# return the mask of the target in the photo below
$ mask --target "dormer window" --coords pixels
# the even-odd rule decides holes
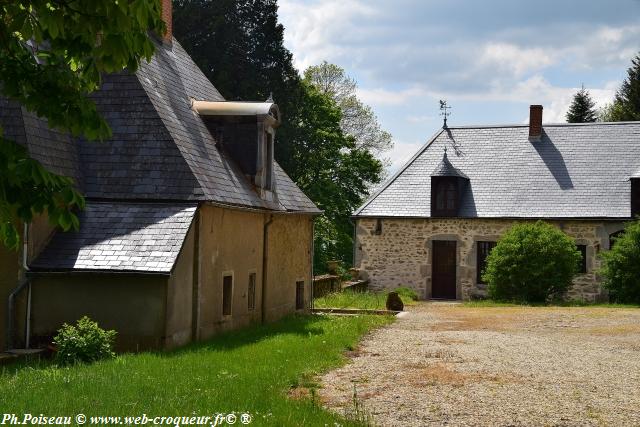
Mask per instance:
[[[266,200],[273,201],[277,199],[274,172],[274,145],[276,128],[280,125],[280,114],[277,105],[270,99],[264,102],[206,101],[192,100],[192,107],[204,120],[212,135],[216,135],[217,143],[221,150],[232,158],[250,182],[254,185],[260,196]]]
[[[431,174],[431,217],[453,217],[458,215],[460,206],[462,192],[469,179],[464,173],[454,167],[448,159],[446,149],[443,158],[439,165]]]
[[[263,188],[270,191],[272,190],[273,182],[273,169],[274,155],[273,136],[270,132],[266,132],[265,137],[265,156],[264,160],[265,164],[264,167],[265,179]]]
[[[458,195],[456,182],[455,178],[443,177],[433,180],[436,188],[435,191],[435,198],[436,216],[455,216],[457,212],[457,207]]]

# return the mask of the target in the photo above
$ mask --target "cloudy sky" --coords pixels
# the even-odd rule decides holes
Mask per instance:
[[[280,0],[279,17],[285,28],[285,44],[293,52],[295,64],[301,71],[324,60],[340,65],[359,83],[359,97],[374,108],[384,128],[393,134],[395,146],[390,155],[393,171],[407,160],[442,124],[437,101],[445,98],[452,107],[449,125],[527,123],[529,104],[543,104],[545,122],[562,122],[573,94],[583,83],[599,106],[609,102],[626,73],[632,57],[640,50],[640,0],[369,0]]]

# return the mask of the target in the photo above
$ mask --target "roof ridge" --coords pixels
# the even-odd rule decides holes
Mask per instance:
[[[375,191],[351,216],[357,216],[363,210],[372,202],[387,188],[420,156],[446,129],[442,128],[431,137],[402,167],[398,169],[398,171],[382,184],[380,188]]]
[[[559,127],[582,126],[597,126],[602,125],[606,126],[611,125],[631,125],[633,124],[640,125],[640,121],[622,121],[620,122],[602,122],[580,123],[543,123],[542,127]],[[448,126],[448,129],[484,129],[507,128],[525,128],[529,126],[528,124],[486,124],[484,125],[470,125]]]

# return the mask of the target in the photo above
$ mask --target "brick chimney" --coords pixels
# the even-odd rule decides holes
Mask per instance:
[[[542,131],[542,125],[543,105],[530,105],[529,135],[529,141],[538,141],[541,139]]]
[[[166,26],[166,31],[162,38],[166,42],[172,42],[172,0],[161,0],[161,11],[162,19]]]

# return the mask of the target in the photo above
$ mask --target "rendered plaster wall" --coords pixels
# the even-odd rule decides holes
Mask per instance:
[[[136,351],[163,347],[165,331],[165,311],[167,276],[160,276],[86,273],[88,274],[52,274],[32,278],[31,336],[34,345],[48,343],[63,323],[74,323],[80,318],[86,315],[97,322],[102,328],[117,330],[116,349],[120,351]]]
[[[382,219],[382,230],[380,234],[376,233],[376,218],[361,218],[356,221],[355,263],[362,271],[363,277],[370,279],[370,287],[375,290],[395,288],[401,286],[407,286],[416,290],[421,297],[426,299],[431,297],[431,279],[432,241],[437,240],[453,240],[457,242],[457,254],[456,291],[458,299],[468,299],[486,294],[485,286],[476,283],[477,241],[497,241],[502,234],[514,224],[525,220],[448,218],[444,219]],[[600,287],[600,279],[595,272],[600,266],[600,262],[596,255],[600,250],[609,250],[609,235],[623,228],[623,222],[584,221],[550,221],[576,240],[577,244],[587,245],[587,273],[578,275],[574,280],[574,284],[568,294],[568,298],[591,301],[607,298]]]
[[[287,314],[296,311],[296,282],[304,282],[304,292],[305,310],[310,307],[311,291],[310,287],[311,267],[311,244],[313,224],[311,216],[286,214],[288,215],[273,215],[273,221],[269,227],[268,233],[267,262],[267,283],[265,299],[266,305],[266,321],[276,320]]]
[[[205,339],[218,333],[248,325],[253,322],[259,322],[261,318],[261,306],[262,260],[264,214],[257,212],[251,212],[204,205],[200,207],[199,244],[199,291],[199,312],[197,316],[198,339]],[[231,315],[223,315],[223,278],[226,274],[233,276],[232,293],[232,306]],[[248,306],[248,292],[249,276],[252,272],[256,274],[256,307],[251,311]]]
[[[164,344],[165,348],[172,348],[180,346],[190,342],[192,338],[193,296],[194,248],[195,225],[196,221],[194,220],[188,233],[184,241],[179,255],[167,284],[167,291],[166,328]]]

